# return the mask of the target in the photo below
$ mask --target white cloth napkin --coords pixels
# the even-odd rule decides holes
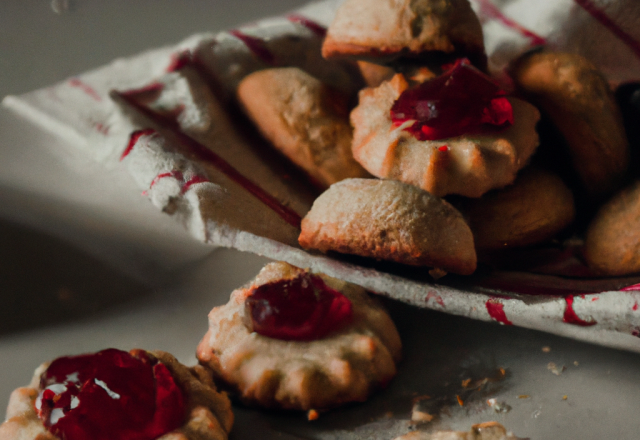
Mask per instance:
[[[503,69],[509,61],[518,55],[536,46],[543,45],[558,50],[578,53],[586,57],[605,73],[611,84],[615,86],[621,83],[640,80],[640,1],[635,0],[470,0],[482,23],[486,48],[492,70]]]

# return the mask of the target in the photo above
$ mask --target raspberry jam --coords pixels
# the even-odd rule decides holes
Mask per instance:
[[[482,133],[493,130],[507,128],[513,124],[513,110],[502,89],[487,76],[472,66],[466,58],[458,61],[449,70],[436,78],[404,91],[394,103],[391,109],[391,118],[394,125],[398,126],[407,121],[414,120],[413,124],[405,128],[419,140],[435,140],[455,137],[465,134]]]
[[[40,385],[42,390],[36,401],[38,415],[47,429],[62,440],[153,440],[181,426],[185,418],[185,405],[182,391],[175,382],[166,366],[158,362],[152,362],[145,352],[138,350],[134,354],[114,349],[108,349],[97,353],[56,359],[42,375]]]
[[[340,329],[352,319],[352,306],[351,301],[338,291],[328,287],[320,277],[307,273],[303,273],[295,278],[286,280],[282,280],[258,286],[245,301],[246,316],[250,318],[250,329],[261,335],[277,339],[286,340],[308,341],[322,338],[330,332]]]

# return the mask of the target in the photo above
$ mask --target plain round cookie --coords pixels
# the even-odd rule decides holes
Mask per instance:
[[[516,179],[513,185],[486,194],[478,199],[469,199],[461,209],[468,221],[474,237],[477,250],[494,250],[531,245],[548,240],[573,222],[575,215],[574,197],[571,191],[558,176],[548,171],[535,168],[526,168]]]
[[[537,109],[529,103],[509,96],[514,115],[514,124],[508,128],[491,134],[465,135],[447,139],[421,141],[404,129],[406,124],[394,126],[389,112],[394,103],[409,86],[405,76],[398,74],[376,88],[364,88],[359,95],[359,105],[351,112],[351,122],[354,129],[352,148],[354,157],[367,171],[380,178],[393,179],[414,185],[438,196],[457,194],[469,197],[479,197],[491,189],[504,187],[514,181],[517,171],[524,167],[540,142],[535,127],[540,115]]]
[[[391,180],[365,179],[347,179],[333,185],[316,199],[311,209],[302,220],[299,242],[303,248],[352,254],[411,265],[428,266],[455,273],[467,275],[475,271],[477,260],[472,233],[460,212],[444,200],[414,186]]]
[[[584,251],[584,257],[590,269],[601,275],[612,276],[626,275],[640,272],[640,181],[623,189],[609,201],[601,207],[599,211],[588,227],[585,238]]]
[[[348,177],[365,177],[369,175],[354,159],[351,150],[352,130],[349,124],[349,96],[331,88],[299,68],[291,67],[260,70],[249,75],[242,80],[237,91],[238,98],[246,112],[264,136],[281,152],[302,169],[315,181],[325,188],[334,183]]]
[[[210,376],[202,366],[189,368],[181,364],[171,354],[160,351],[145,352],[150,359],[156,359],[165,365],[184,394],[187,413],[186,419],[181,428],[163,435],[157,440],[227,440],[234,419],[230,401],[225,393],[218,391]],[[61,440],[47,430],[38,416],[34,405],[40,391],[40,379],[49,364],[43,364],[35,370],[31,383],[26,387],[15,389],[11,395],[7,411],[6,421],[0,427],[0,440]],[[132,350],[130,354],[135,355],[136,350]]]
[[[396,1],[382,0],[347,0],[341,5],[328,29],[322,50],[323,57],[388,58],[423,55],[427,52],[440,52],[447,53],[458,52],[474,58],[484,59],[484,43],[481,25],[468,0],[400,0]]]
[[[363,401],[376,389],[384,386],[396,375],[396,364],[401,358],[401,342],[395,326],[386,312],[363,288],[318,273],[328,286],[341,292],[353,303],[353,318],[351,323],[321,339],[305,342],[274,339],[250,331],[245,324],[245,300],[257,286],[280,280],[294,278],[305,271],[283,262],[269,263],[248,285],[233,292],[227,304],[213,309],[209,315],[209,329],[197,348],[197,356],[201,364],[212,370],[216,378],[225,382],[245,404],[293,410],[325,409],[351,402]]]
[[[517,90],[547,113],[555,125],[566,139],[570,151],[572,164],[578,174],[583,185],[591,196],[600,199],[609,194],[618,187],[629,165],[629,148],[620,110],[616,103],[607,81],[603,74],[584,57],[574,54],[542,51],[527,54],[514,62],[510,72]]]

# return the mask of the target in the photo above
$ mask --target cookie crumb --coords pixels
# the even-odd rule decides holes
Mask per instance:
[[[487,400],[487,404],[497,413],[506,413],[510,411],[511,407],[507,404],[504,402],[499,402],[494,398]]]
[[[543,346],[542,349],[543,352],[548,353],[552,350],[551,349],[549,346]]]
[[[416,407],[414,407],[412,411],[411,418],[411,423],[414,424],[418,424],[431,422],[434,418],[434,416],[427,412],[421,410]]]
[[[447,275],[447,272],[444,270],[440,268],[435,268],[430,270],[429,271],[429,275],[435,280],[437,280]]]
[[[319,414],[317,410],[311,409],[310,409],[307,414],[307,417],[308,421],[313,421],[318,419],[319,418]]]
[[[412,399],[412,404],[413,404],[410,422],[413,425],[431,422],[435,417],[423,408],[422,402],[432,398],[428,395],[421,395]]]
[[[579,362],[577,361],[575,361],[573,362],[574,366],[579,366]]]
[[[524,394],[522,395],[518,395],[517,398],[520,399],[527,399],[531,397],[528,395],[524,395]]]
[[[558,376],[560,375],[566,370],[566,366],[562,365],[564,366],[559,367],[553,362],[549,362],[547,366],[548,370],[552,372],[554,374]]]
[[[563,395],[562,400],[567,400],[568,398],[568,396],[567,395]]]

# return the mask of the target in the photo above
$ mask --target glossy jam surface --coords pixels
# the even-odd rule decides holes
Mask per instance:
[[[450,69],[438,77],[423,83],[414,88],[405,90],[394,103],[391,109],[391,118],[394,125],[398,126],[408,121],[416,121],[411,125],[405,128],[419,140],[439,140],[467,134],[475,134],[507,128],[513,124],[513,110],[502,89],[487,76],[469,64],[468,60],[458,60]]]
[[[304,341],[319,339],[331,332],[339,329],[350,322],[352,317],[352,303],[342,293],[327,286],[320,277],[307,273],[303,273],[295,278],[268,283],[255,288],[245,302],[246,314],[250,319],[251,330],[261,335],[277,339]]]
[[[181,426],[185,418],[184,396],[165,365],[152,362],[144,351],[138,351],[134,357],[130,353],[114,349],[108,349],[97,353],[56,359],[42,375],[40,385],[42,390],[36,402],[39,417],[50,432],[64,440],[152,440]]]

